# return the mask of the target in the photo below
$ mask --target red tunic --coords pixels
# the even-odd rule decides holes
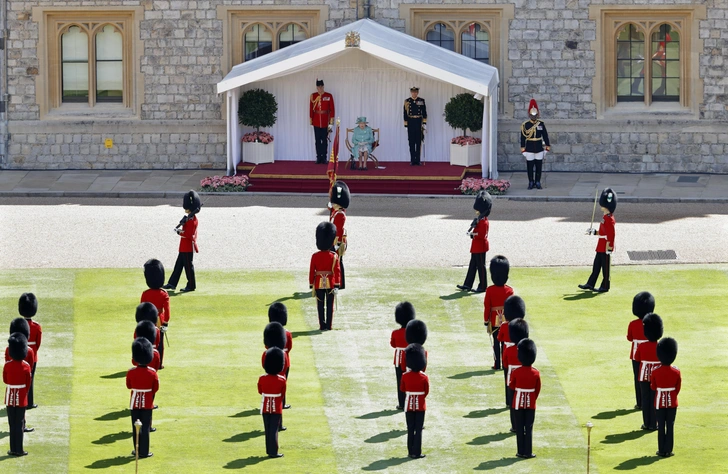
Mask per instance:
[[[310,123],[315,127],[323,128],[334,123],[335,113],[334,97],[328,91],[321,94],[315,92],[310,95]]]
[[[651,390],[656,392],[655,397],[655,409],[672,408],[678,408],[678,397],[681,387],[681,374],[678,368],[673,366],[660,365],[653,370],[651,374],[651,378],[650,382]]]
[[[334,209],[332,208],[330,211],[330,222],[333,223],[336,228],[336,234],[337,240],[335,241],[339,244],[347,243],[347,234],[345,229],[346,215],[346,211],[344,208]]]
[[[647,341],[646,337],[644,334],[644,328],[643,323],[641,319],[636,319],[631,321],[628,327],[627,340],[632,342],[632,345],[630,355],[630,359],[635,360],[635,356],[637,348],[640,344]]]
[[[285,377],[286,371],[286,370],[290,368],[290,359],[288,353],[284,351],[285,357],[284,365],[283,370],[278,374],[281,376]],[[266,352],[268,348],[266,346],[266,350],[264,351],[263,352],[261,360],[262,367],[265,368],[265,366]]]
[[[183,226],[180,235],[180,239],[179,252],[185,252],[189,253],[198,251],[197,244],[197,233],[198,221],[196,216],[191,217],[193,218],[187,220]]]
[[[503,313],[503,307],[506,299],[515,293],[509,285],[500,286],[492,285],[486,289],[484,300],[484,321],[486,322],[490,321],[491,328],[496,329],[505,321]]]
[[[157,372],[150,367],[144,366],[132,367],[127,373],[126,380],[126,387],[131,390],[130,409],[153,409],[153,403],[154,397],[159,388],[159,381]]]
[[[284,349],[284,350],[287,354],[288,352],[289,354],[292,349],[293,342],[292,341],[292,335],[290,331],[286,330],[285,329],[286,335],[286,345]]]
[[[287,382],[285,377],[281,375],[274,375],[266,374],[259,377],[258,384],[258,393],[262,395],[261,414],[282,414],[283,406],[282,401],[286,394],[286,386]]]
[[[426,398],[429,393],[429,381],[428,377],[425,373],[409,371],[402,375],[400,386],[400,391],[405,392],[407,396],[405,402],[405,411],[426,411]]]
[[[28,339],[28,346],[34,349],[36,356],[36,360],[41,345],[42,337],[42,330],[41,325],[31,319],[27,318],[26,319],[30,327],[30,336]]]
[[[650,375],[653,369],[657,367],[660,363],[657,357],[656,350],[657,342],[646,341],[640,344],[637,348],[635,355],[634,360],[640,361],[639,378],[639,382],[650,382]]]
[[[392,331],[390,339],[390,343],[391,347],[395,349],[394,354],[394,365],[401,367],[402,362],[404,357],[404,350],[408,345],[406,339],[405,332],[405,328],[402,328]]]
[[[498,333],[497,340],[508,345],[512,345],[509,333],[509,321],[504,321],[501,325]]]
[[[406,353],[402,350],[401,357],[400,368],[403,372],[408,371],[408,369],[406,365]],[[426,349],[425,352],[426,360],[426,364],[427,366],[427,361],[428,353]],[[423,372],[425,372],[427,367],[423,368]]]
[[[31,366],[31,368],[36,364],[37,360],[36,354],[32,348],[28,347],[28,349],[26,357],[24,360]],[[5,352],[5,362],[12,360],[10,356],[9,355],[9,349],[10,348],[6,347]]]
[[[514,371],[523,366],[518,358],[518,353],[516,345],[512,345],[506,348],[503,352],[502,363],[503,368],[506,372],[507,375],[506,380],[506,384],[510,386],[512,375]]]
[[[32,382],[32,368],[25,360],[21,361],[12,360],[8,362],[5,362],[3,372],[3,382],[7,385],[5,395],[5,405],[13,407],[26,407],[28,404],[27,394]]]
[[[612,214],[605,214],[600,224],[598,234],[601,236],[606,236],[606,238],[599,237],[596,248],[596,252],[600,252],[603,253],[607,251],[607,243],[610,251],[613,251],[615,247],[615,220]]]
[[[509,386],[514,392],[513,400],[511,407],[516,410],[523,409],[536,410],[536,401],[539,395],[541,387],[541,383],[539,371],[531,366],[516,368],[511,374]]]
[[[157,308],[159,317],[158,321],[161,324],[168,324],[171,315],[169,302],[170,300],[168,293],[163,289],[147,289],[141,296],[141,303],[146,302],[150,302]]]
[[[148,366],[156,371],[158,371],[161,365],[161,359],[160,354],[157,349],[153,349],[153,357],[152,361],[148,364]],[[132,359],[132,365],[136,367],[138,363]]]
[[[489,249],[488,233],[489,231],[489,222],[487,216],[479,220],[473,232],[473,237],[471,244],[470,253],[486,253]]]
[[[309,285],[316,289],[330,289],[340,286],[340,268],[338,255],[334,252],[329,250],[325,250],[314,253],[310,261]]]

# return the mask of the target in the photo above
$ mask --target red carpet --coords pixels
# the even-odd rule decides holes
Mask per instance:
[[[410,166],[409,162],[381,162],[379,169],[374,169],[371,162],[367,171],[345,169],[345,163],[339,163],[338,179],[345,181],[353,193],[364,194],[442,194],[446,195],[461,194],[455,189],[466,175],[480,176],[480,166],[469,168],[453,166],[446,162],[429,162],[422,166]],[[291,192],[322,193],[328,191],[328,178],[326,174],[327,166],[301,161],[280,161],[273,163],[255,165],[243,163],[237,166],[240,174],[248,174],[251,184],[250,191],[259,192]]]

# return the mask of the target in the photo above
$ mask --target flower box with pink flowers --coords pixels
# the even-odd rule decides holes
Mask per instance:
[[[273,136],[265,132],[252,132],[244,135],[242,139],[242,161],[246,163],[258,164],[265,163],[274,163],[274,149]]]
[[[242,175],[237,175],[235,176],[213,176],[202,179],[200,183],[200,191],[205,192],[242,192],[246,190],[250,184],[248,176]]]
[[[459,136],[451,139],[450,160],[451,165],[464,166],[472,166],[481,164],[482,142],[480,138],[469,136]]]

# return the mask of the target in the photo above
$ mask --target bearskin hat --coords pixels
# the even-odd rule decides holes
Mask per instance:
[[[653,312],[655,307],[655,300],[653,296],[648,292],[644,291],[639,293],[633,298],[632,309],[633,315],[634,315],[641,319],[647,314]]]
[[[281,348],[274,346],[266,350],[265,355],[263,366],[264,369],[267,374],[274,375],[278,374],[282,372],[285,366],[285,353]]]
[[[407,326],[409,322],[415,319],[415,309],[413,305],[409,302],[405,301],[398,304],[395,308],[395,321],[403,328]]]
[[[536,345],[534,341],[528,338],[524,338],[517,345],[517,355],[518,359],[523,366],[531,366],[535,361],[537,353]]]
[[[10,334],[16,333],[20,333],[24,335],[28,339],[30,335],[30,327],[28,322],[23,318],[16,318],[11,321],[9,331]]]
[[[269,306],[268,312],[268,316],[269,322],[277,322],[284,326],[287,324],[288,317],[287,308],[283,303],[279,302],[275,302]]]
[[[510,267],[508,259],[504,256],[500,255],[496,255],[490,262],[489,269],[492,281],[494,285],[499,286],[503,286],[507,283],[509,274],[509,269]]]
[[[37,314],[38,304],[36,296],[32,293],[23,293],[19,299],[18,306],[18,310],[20,315],[26,318],[31,318]]]
[[[316,245],[319,250],[327,250],[331,249],[334,244],[336,237],[336,228],[333,223],[327,222],[322,222],[316,226]]]
[[[655,313],[649,313],[642,318],[645,337],[646,337],[648,341],[655,342],[661,338],[663,334],[663,322],[660,316]]]
[[[602,192],[598,202],[600,206],[608,209],[610,213],[614,213],[616,209],[617,203],[617,193],[610,188],[605,188]]]
[[[136,329],[136,337],[142,337],[146,339],[153,344],[156,342],[157,332],[157,328],[153,322],[145,320],[138,323]]]
[[[416,343],[422,345],[426,342],[428,332],[426,324],[421,320],[413,319],[406,324],[405,331],[405,337],[408,344]]]
[[[525,301],[520,297],[516,295],[511,295],[505,300],[504,305],[504,316],[507,321],[511,321],[517,318],[524,318],[526,314],[526,308]]]
[[[410,343],[405,350],[405,355],[406,363],[407,367],[414,371],[421,371],[425,369],[426,365],[426,356],[425,351],[422,345],[415,343]]]
[[[28,342],[26,336],[18,332],[16,332],[11,334],[8,340],[8,354],[11,359],[18,361],[24,360],[27,356],[28,350]]]
[[[144,274],[147,286],[151,289],[160,289],[164,285],[165,279],[165,271],[162,262],[156,259],[151,259],[144,263]]]
[[[476,197],[472,208],[479,212],[481,216],[489,216],[492,206],[492,198],[490,194],[484,190],[480,190]]]
[[[523,339],[529,338],[529,328],[528,324],[524,319],[520,318],[516,318],[508,323],[508,329],[510,338],[512,343],[517,344]]]
[[[195,213],[199,212],[202,205],[201,199],[198,193],[195,190],[191,190],[185,194],[183,198],[183,208],[190,211]]]
[[[670,337],[666,337],[659,340],[656,349],[658,358],[661,363],[668,366],[673,363],[677,355],[678,350],[678,346],[676,340]]]
[[[158,320],[158,311],[155,305],[149,302],[144,302],[139,304],[136,308],[136,313],[135,315],[137,323],[144,321],[151,321],[156,327]]]
[[[277,347],[282,349],[285,348],[287,340],[285,330],[281,324],[277,322],[271,322],[267,324],[264,330],[264,344],[266,348]]]
[[[331,190],[331,197],[330,201],[332,204],[336,204],[345,209],[349,207],[351,198],[349,189],[345,182],[341,181],[336,181],[333,186]]]
[[[143,337],[137,337],[132,344],[132,358],[137,364],[145,366],[152,362],[153,358],[153,344]]]

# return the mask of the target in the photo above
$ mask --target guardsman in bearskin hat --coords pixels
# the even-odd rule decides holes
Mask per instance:
[[[493,284],[486,289],[484,300],[484,323],[487,329],[488,334],[492,336],[492,344],[494,356],[494,361],[493,370],[500,370],[501,366],[501,352],[500,343],[498,339],[499,330],[501,325],[505,320],[504,315],[504,306],[506,299],[514,293],[513,289],[506,284],[508,280],[510,266],[506,256],[498,255],[490,261],[490,273]]]
[[[154,348],[154,344],[158,337],[157,335],[159,331],[153,322],[147,320],[143,320],[138,323],[135,331],[135,335],[148,340],[153,346],[153,357],[151,362],[146,365],[151,368],[158,371],[161,364],[161,356],[158,350]],[[132,365],[136,366],[138,364],[132,357]]]
[[[7,416],[9,426],[10,448],[7,455],[14,456],[23,456],[28,454],[23,448],[23,441],[25,425],[25,414],[28,404],[28,392],[32,382],[32,368],[26,360],[28,349],[27,339],[23,334],[15,332],[11,334],[8,340],[8,355],[12,359],[4,364],[3,375],[3,380],[6,385],[5,400]]]
[[[168,290],[175,290],[181,276],[182,270],[184,268],[187,281],[186,285],[180,292],[186,292],[195,291],[196,287],[196,282],[193,261],[194,253],[200,252],[197,245],[197,238],[198,220],[196,216],[200,211],[202,204],[200,196],[193,190],[191,190],[183,196],[183,207],[186,214],[175,229],[180,238],[179,253],[172,273],[167,284],[162,287]]]
[[[413,305],[409,302],[404,301],[398,304],[395,308],[395,320],[401,327],[391,332],[390,344],[394,351],[394,363],[397,386],[398,401],[397,410],[404,410],[405,393],[400,390],[401,377],[403,373],[402,365],[403,353],[408,345],[406,338],[406,328],[409,322],[415,319],[415,310]]]
[[[506,406],[511,407],[513,397],[514,393],[509,386],[513,371],[522,366],[518,357],[518,352],[517,345],[520,341],[529,337],[529,327],[526,321],[521,318],[517,318],[510,321],[507,325],[509,336],[513,343],[503,351],[503,368],[505,387],[505,394]],[[515,414],[513,409],[511,408],[510,415],[511,426],[510,431],[515,433]]]
[[[521,139],[520,137],[521,152],[527,160],[528,189],[542,189],[541,182],[542,167],[544,158],[546,152],[550,151],[550,144],[548,135],[545,124],[540,118],[540,113],[536,101],[531,99],[528,112],[530,119],[522,123],[521,130]],[[534,164],[535,166],[535,176],[534,173]]]
[[[319,319],[319,327],[321,331],[331,330],[334,312],[334,297],[338,290],[340,283],[340,268],[338,254],[331,250],[336,239],[336,227],[331,222],[321,222],[316,229],[316,246],[320,250],[312,255],[310,264],[309,285],[313,292],[316,299]]]
[[[326,164],[328,145],[327,141],[328,135],[331,131],[335,120],[335,106],[333,96],[329,93],[324,91],[324,81],[317,78],[316,83],[317,92],[311,94],[309,107],[310,115],[310,122],[314,129],[317,164]]]
[[[336,181],[331,189],[330,204],[329,206],[330,212],[329,222],[333,223],[336,228],[336,239],[332,248],[339,255],[340,277],[340,290],[345,289],[345,277],[343,261],[343,257],[346,251],[348,244],[347,233],[345,228],[346,218],[346,211],[350,204],[351,197],[349,189],[345,182],[341,181]]]
[[[149,302],[143,302],[138,305],[135,313],[135,317],[137,324],[143,321],[151,321],[155,327],[159,326],[158,312],[156,306]],[[156,335],[156,339],[153,343],[154,349],[158,350],[161,345],[161,331],[157,331]],[[133,338],[136,339],[138,336],[135,330]]]
[[[408,345],[412,344],[416,344],[423,346],[427,339],[428,331],[426,324],[421,320],[413,319],[405,326],[405,338]],[[407,371],[406,350],[402,355],[400,367],[403,372]],[[428,353],[425,349],[425,365],[422,371],[426,371]]]
[[[165,273],[163,265],[158,259],[150,259],[144,265],[144,275],[148,289],[143,292],[141,296],[141,303],[148,302],[154,304],[158,312],[158,318],[157,327],[162,333],[166,333],[170,318],[170,301],[168,293],[162,288],[165,280]],[[160,365],[158,370],[163,368],[164,346],[164,337],[160,335],[158,352],[160,356]]]
[[[678,368],[671,365],[675,360],[678,349],[677,342],[672,338],[668,337],[660,340],[657,345],[656,350],[661,365],[652,371],[650,384],[652,390],[655,394],[655,403],[658,434],[658,448],[657,455],[663,457],[673,456],[674,433],[674,425],[678,403],[678,395],[681,389],[681,374]]]
[[[261,363],[265,370],[266,364],[267,350],[274,347],[284,350],[284,365],[282,370],[278,374],[284,377],[290,367],[290,359],[287,352],[285,352],[284,348],[286,344],[286,331],[280,323],[276,322],[272,322],[267,324],[264,330],[264,343],[265,349],[262,355]],[[279,431],[284,431],[288,428],[282,425],[282,418],[281,416]],[[285,394],[281,401],[285,402]]]
[[[488,239],[489,225],[488,217],[491,211],[492,205],[492,199],[490,195],[487,191],[482,190],[478,194],[473,205],[476,216],[473,220],[467,234],[472,239],[470,251],[471,257],[467,274],[463,285],[457,285],[457,288],[464,291],[471,291],[477,293],[481,293],[485,291],[487,286],[487,277],[485,264],[486,260],[486,253],[489,249],[489,243]],[[476,271],[479,278],[479,283],[476,289],[472,290]]]
[[[580,289],[591,290],[602,293],[610,290],[610,279],[611,255],[615,248],[615,220],[613,215],[616,209],[617,203],[617,193],[610,188],[605,188],[602,192],[599,199],[599,204],[603,213],[603,217],[598,230],[591,228],[587,231],[587,235],[598,235],[598,240],[592,272],[586,284],[578,286]],[[602,285],[598,288],[594,288],[601,270],[603,276]]]
[[[532,438],[533,426],[535,418],[536,403],[541,387],[540,372],[532,366],[535,361],[537,352],[535,343],[530,339],[521,339],[517,346],[518,358],[522,366],[512,371],[509,386],[514,393],[512,404],[514,415],[517,443],[517,457],[527,459],[537,457],[532,451]]]
[[[142,423],[139,431],[138,452],[133,451],[131,455],[138,455],[138,458],[146,458],[154,455],[149,450],[149,436],[151,424],[154,398],[159,388],[159,380],[157,372],[149,366],[153,359],[153,346],[146,338],[138,337],[132,344],[132,358],[138,365],[128,370],[126,377],[126,387],[131,390],[130,407],[131,413],[132,433],[136,432],[134,424],[137,419]]]
[[[287,307],[282,302],[275,302],[269,306],[268,315],[269,322],[278,322],[284,327],[286,336],[286,344],[283,349],[290,361],[290,353],[292,349],[292,333],[285,328],[288,318]],[[286,400],[284,396],[283,401],[283,408],[288,409],[292,407],[288,404],[286,404]],[[289,379],[290,362],[288,367],[286,368],[285,375],[286,379]]]
[[[30,328],[30,335],[27,339],[28,347],[34,350],[36,363],[32,365],[32,374],[33,382],[36,371],[37,362],[39,355],[39,351],[42,340],[42,328],[40,324],[32,319],[37,314],[38,306],[38,302],[36,296],[32,293],[24,293],[19,297],[18,307],[20,316],[24,317],[28,323]],[[28,409],[36,409],[38,405],[34,403],[34,383],[31,383],[28,393]]]
[[[418,166],[421,164],[421,151],[427,126],[427,113],[425,99],[418,97],[419,91],[418,87],[413,86],[410,89],[411,96],[404,101],[404,125],[407,129],[410,155],[411,165]]]
[[[655,313],[649,313],[642,318],[644,333],[647,341],[640,344],[637,348],[634,359],[640,362],[640,370],[639,374],[640,388],[642,400],[641,404],[643,417],[643,425],[640,427],[644,430],[653,431],[657,429],[654,398],[654,394],[650,386],[652,372],[660,363],[657,354],[657,343],[663,334],[663,323],[661,317]]]
[[[405,350],[408,371],[402,375],[400,390],[406,394],[404,407],[408,432],[407,444],[409,457],[415,459],[426,457],[422,452],[422,431],[425,419],[426,405],[426,398],[429,393],[429,378],[424,372],[426,365],[426,352],[420,344],[409,344]]]
[[[30,336],[30,327],[26,319],[19,317],[10,322],[9,334],[11,335],[15,333],[21,334],[28,340]],[[31,368],[34,367],[37,361],[34,350],[29,345],[28,347],[27,354],[24,360],[29,364]],[[9,347],[7,347],[5,351],[5,362],[8,362],[12,360],[9,351]],[[24,425],[23,432],[33,432],[35,428],[29,428]]]
[[[517,344],[511,341],[509,330],[509,323],[515,319],[519,318],[523,319],[526,315],[526,305],[522,298],[516,295],[511,295],[506,300],[504,304],[503,313],[505,321],[500,325],[496,339],[501,343],[501,354],[503,354],[506,348]],[[504,364],[504,371],[506,368]]]
[[[258,378],[258,392],[262,395],[261,410],[264,425],[266,449],[267,455],[271,458],[283,457],[283,453],[278,453],[278,433],[282,425],[282,419],[283,399],[286,394],[287,379],[280,373],[284,371],[285,355],[281,347],[270,347],[264,354],[264,367],[266,374]]]
[[[632,320],[628,325],[627,340],[631,342],[630,358],[632,363],[636,404],[635,409],[641,410],[642,406],[642,399],[639,378],[639,372],[640,362],[634,359],[638,346],[642,343],[647,341],[644,333],[643,324],[643,319],[646,314],[654,312],[655,306],[655,298],[648,292],[644,291],[639,293],[633,298],[632,309],[633,314],[637,319]]]

